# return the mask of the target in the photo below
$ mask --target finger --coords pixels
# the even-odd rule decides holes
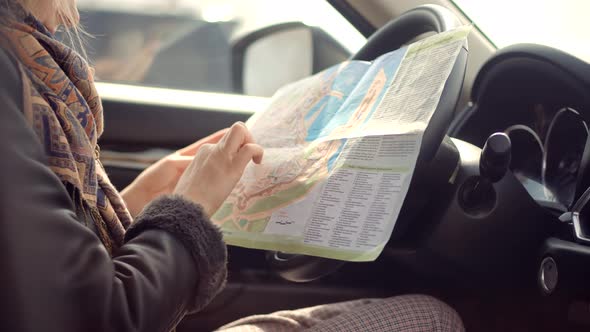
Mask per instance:
[[[171,165],[176,169],[180,170],[184,170],[190,165],[194,158],[195,157],[189,156],[172,155],[168,157],[167,158],[170,166]]]
[[[245,138],[244,133],[244,125],[240,122],[235,122],[231,127],[224,137],[220,140],[219,144],[222,149],[227,152],[234,152],[238,150],[243,144],[244,138]]]
[[[252,159],[255,164],[261,164],[263,158],[264,152],[262,147],[260,147],[261,151],[259,154],[255,155],[254,155]]]
[[[248,129],[246,128],[245,124],[241,122],[236,122],[231,128],[229,132],[220,142],[225,152],[230,153],[234,153],[238,151],[243,145],[247,144],[254,143],[252,136]]]
[[[177,151],[177,154],[184,156],[194,156],[198,151],[204,144],[214,144],[218,143],[221,139],[229,130],[229,128],[225,128],[214,133],[206,137],[201,139],[194,143],[188,146]]]
[[[258,164],[261,163],[264,152],[263,148],[256,144],[251,143],[243,146],[238,152],[234,160],[233,166],[241,172],[247,165],[251,160]]]

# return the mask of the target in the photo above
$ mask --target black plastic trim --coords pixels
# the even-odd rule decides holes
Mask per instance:
[[[540,263],[544,257],[551,257],[555,260],[558,270],[558,280],[557,291],[562,291],[572,292],[578,296],[587,295],[590,293],[590,247],[583,245],[555,238],[548,238],[545,242],[539,261]]]
[[[519,59],[543,62],[544,63],[570,75],[581,84],[590,88],[590,65],[583,61],[567,53],[551,47],[541,45],[524,43],[513,45],[502,49],[496,52],[496,54],[483,65],[478,74],[472,89],[472,100],[476,101],[480,100],[482,94],[485,93],[489,78],[495,72],[501,69],[500,65],[508,61]]]
[[[458,18],[448,9],[444,7],[436,5],[423,5],[410,10],[389,22],[374,33],[367,42],[355,55],[352,59],[357,60],[372,61],[378,56],[398,49],[415,38],[424,33],[431,32],[440,33],[458,27],[462,24]]]
[[[363,35],[368,38],[378,29],[366,19],[355,9],[345,0],[326,0],[331,5],[344,17]]]

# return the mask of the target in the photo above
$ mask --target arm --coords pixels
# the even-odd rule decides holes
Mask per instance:
[[[128,233],[126,244],[111,258],[93,232],[78,222],[68,195],[60,181],[45,164],[41,146],[21,114],[21,84],[15,68],[0,49],[0,153],[0,281],[2,317],[0,321],[0,331],[166,331],[178,322],[187,311],[195,307],[194,298],[203,300],[195,306],[201,306],[218,291],[225,277],[225,249],[218,231],[204,216],[199,206],[179,198],[167,198],[154,202],[138,218],[134,229]]]

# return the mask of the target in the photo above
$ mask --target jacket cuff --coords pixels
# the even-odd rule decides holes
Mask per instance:
[[[195,262],[199,279],[194,300],[190,304],[189,312],[195,312],[201,310],[220,292],[225,284],[227,275],[227,249],[220,230],[208,219],[201,206],[187,200],[178,195],[166,195],[155,200],[146,206],[127,231],[125,237],[125,242],[129,241],[146,229],[159,229],[173,234],[190,252]]]

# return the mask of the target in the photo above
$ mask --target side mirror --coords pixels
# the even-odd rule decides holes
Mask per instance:
[[[300,22],[290,22],[264,28],[253,32],[240,39],[232,45],[232,74],[235,93],[260,96],[272,96],[277,89],[287,84],[309,76],[335,64],[345,61],[351,56],[350,52],[320,28],[308,26]]]

